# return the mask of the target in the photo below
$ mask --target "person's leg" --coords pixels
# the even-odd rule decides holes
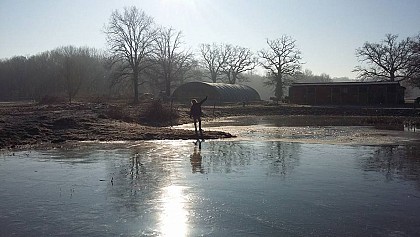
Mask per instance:
[[[201,118],[198,119],[199,125],[199,129],[201,138],[203,135],[203,134],[201,126]]]
[[[197,124],[197,120],[198,119],[194,118],[194,122],[195,132],[196,136],[198,136]]]

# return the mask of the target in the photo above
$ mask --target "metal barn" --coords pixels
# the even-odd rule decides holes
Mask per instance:
[[[237,102],[244,102],[257,101],[261,100],[260,96],[256,90],[250,87],[245,85],[235,84],[215,83],[203,82],[189,82],[180,86],[173,92],[172,97],[175,101],[188,102],[194,98],[199,100],[204,97],[208,95],[208,101],[212,103]]]
[[[400,86],[399,82],[336,82],[334,83],[293,83],[289,89],[289,97],[290,103],[298,104],[319,105],[387,105],[404,104],[404,87]]]

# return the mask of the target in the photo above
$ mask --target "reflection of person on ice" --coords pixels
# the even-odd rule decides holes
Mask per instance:
[[[201,125],[201,119],[202,113],[201,106],[207,99],[207,95],[204,99],[199,102],[198,103],[196,99],[192,99],[191,101],[190,118],[193,118],[194,122],[196,136],[198,137],[198,131],[200,131],[200,137],[202,138],[203,135]],[[199,125],[197,130],[197,120]]]
[[[198,150],[196,145],[195,147],[194,145],[194,150],[192,155],[190,156],[190,160],[192,168],[192,173],[197,173],[195,172],[204,173],[204,170],[202,164],[202,157],[200,153],[201,149],[201,141],[198,140],[197,142],[198,144]]]

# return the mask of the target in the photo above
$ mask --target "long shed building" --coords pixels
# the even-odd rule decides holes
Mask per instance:
[[[290,103],[298,104],[319,105],[387,105],[404,104],[404,87],[400,86],[399,82],[336,82],[334,83],[293,83],[289,89],[289,97]]]
[[[172,97],[174,100],[182,102],[188,102],[193,98],[200,99],[208,96],[209,102],[217,103],[232,102],[248,102],[261,100],[258,92],[254,89],[250,87],[245,85],[235,84],[215,83],[203,82],[189,82],[180,86],[173,92]]]

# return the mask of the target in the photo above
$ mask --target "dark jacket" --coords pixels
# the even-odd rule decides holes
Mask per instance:
[[[202,115],[201,105],[207,100],[207,95],[204,99],[199,102],[195,103],[191,105],[190,113],[190,117],[196,118],[200,118]]]

